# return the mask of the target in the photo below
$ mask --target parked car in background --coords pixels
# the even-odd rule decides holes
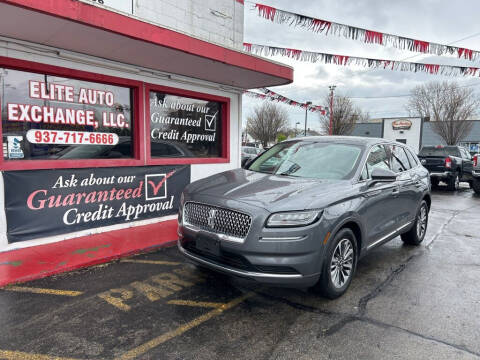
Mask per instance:
[[[464,148],[460,146],[445,146],[440,145],[436,146],[424,146],[421,150],[418,156],[422,164],[430,173],[432,186],[438,186],[439,182],[442,181],[446,183],[449,190],[458,190],[460,182],[468,182],[472,187],[473,177],[473,161],[469,152]]]
[[[431,203],[429,174],[411,150],[402,144],[383,139],[329,136],[325,137],[308,137],[281,142],[258,157],[247,168],[228,171],[191,183],[182,194],[179,213],[178,248],[187,258],[200,265],[221,272],[248,278],[269,284],[302,287],[314,286],[325,296],[332,299],[342,295],[348,289],[356,268],[358,259],[376,247],[400,235],[405,244],[418,245],[423,241],[428,223],[428,215]]]
[[[241,148],[241,164],[242,166],[248,161],[252,159],[256,158],[261,151],[261,149],[255,147],[243,146]]]
[[[476,194],[480,194],[480,154],[475,154],[473,158],[473,166],[472,177],[473,175],[472,187]]]

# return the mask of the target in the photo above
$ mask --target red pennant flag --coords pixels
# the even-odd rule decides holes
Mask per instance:
[[[420,52],[424,53],[428,53],[429,51],[429,42],[417,40],[414,40],[414,50]]]
[[[293,49],[287,48],[287,56],[288,56],[295,59],[300,59],[302,52],[302,51],[297,49]]]
[[[347,65],[347,62],[349,58],[349,56],[339,55],[334,55],[334,64],[341,65]]]
[[[471,75],[475,76],[477,71],[479,70],[479,68],[473,67],[469,67],[468,71]]]
[[[457,49],[458,53],[458,57],[461,58],[462,56],[466,59],[472,60],[473,52],[474,51],[469,49],[463,48],[459,48]]]
[[[276,12],[276,8],[261,4],[256,3],[255,6],[258,9],[259,15],[263,16],[263,17],[272,21],[274,20]]]
[[[439,66],[441,65],[433,64],[425,64],[425,66],[430,74],[437,74],[439,70]]]
[[[370,43],[383,44],[383,33],[378,32],[369,30],[366,30],[365,33],[365,43]]]
[[[321,32],[325,30],[326,29],[328,34],[328,32],[332,24],[331,22],[319,19],[313,19],[312,22],[312,28],[314,32]]]

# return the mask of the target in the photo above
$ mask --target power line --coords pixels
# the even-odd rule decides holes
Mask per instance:
[[[412,95],[410,94],[397,94],[399,95],[395,95],[375,96],[348,96],[349,98],[354,99],[374,99],[393,98],[408,97]],[[460,88],[470,87],[479,86],[480,84],[480,82],[479,82],[475,84],[470,84],[458,86]]]

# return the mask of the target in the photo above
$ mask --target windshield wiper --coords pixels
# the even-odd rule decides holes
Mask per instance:
[[[297,164],[293,164],[289,169],[279,174],[280,175],[290,175],[295,172],[299,170],[301,167]]]

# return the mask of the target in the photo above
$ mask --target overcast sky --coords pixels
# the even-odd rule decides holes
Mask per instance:
[[[396,1],[374,0],[355,1],[347,0],[296,0],[256,0],[260,3],[293,12],[377,31],[433,42],[480,50],[480,27],[477,22],[480,12],[480,0],[456,1],[442,0],[406,0]],[[295,80],[292,84],[285,86],[273,87],[272,90],[299,102],[311,101],[315,104],[324,105],[324,100],[329,85],[336,84],[338,93],[352,97],[355,104],[375,118],[403,116],[408,116],[405,105],[409,97],[397,97],[409,93],[414,86],[435,80],[455,80],[464,85],[474,84],[473,88],[480,95],[480,77],[452,77],[386,70],[371,70],[363,67],[316,64],[301,62],[282,57],[272,58],[294,67]],[[277,24],[257,16],[256,11],[252,10],[253,4],[245,2],[245,19],[244,42],[353,56],[480,67],[480,59],[475,63],[446,56],[440,57],[399,50],[391,47],[369,44],[334,36],[327,36],[282,24]],[[299,128],[303,128],[305,112],[294,107],[283,105],[288,112],[291,126],[295,127],[295,122],[300,122]],[[263,101],[244,96],[243,114],[244,122],[255,106]],[[308,128],[319,130],[318,114],[308,113]]]

